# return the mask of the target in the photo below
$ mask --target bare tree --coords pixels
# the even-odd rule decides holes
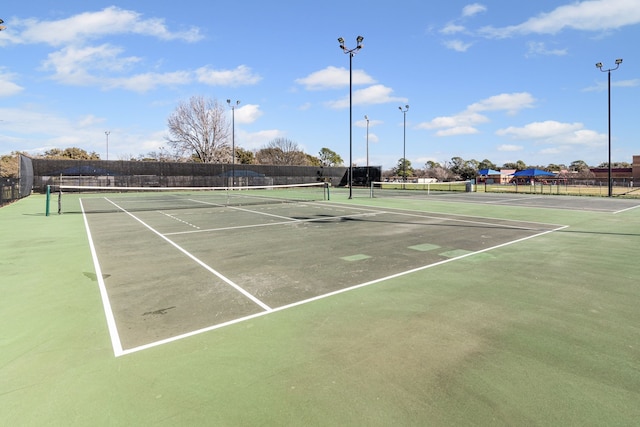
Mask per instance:
[[[260,164],[283,165],[308,165],[309,163],[306,155],[299,147],[297,143],[285,138],[276,138],[268,143],[267,145],[256,152],[256,161]]]
[[[168,119],[168,126],[170,135],[167,139],[167,143],[178,153],[192,156],[204,163],[210,163],[231,162],[231,150],[229,146],[229,125],[226,119],[225,108],[215,100],[207,99],[201,96],[193,96],[186,102],[181,102]]]

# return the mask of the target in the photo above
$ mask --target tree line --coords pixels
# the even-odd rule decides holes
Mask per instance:
[[[474,159],[466,160],[461,157],[454,157],[449,161],[442,162],[427,161],[423,168],[413,168],[409,160],[401,158],[395,167],[383,172],[383,178],[390,178],[410,179],[419,178],[433,178],[440,181],[468,180],[477,178],[479,170],[486,169],[491,169],[495,170],[506,169],[522,170],[532,168],[558,173],[565,171],[572,174],[572,177],[588,179],[594,177],[590,166],[582,160],[576,160],[569,164],[529,165],[521,160],[505,163],[500,166],[487,159],[480,161]],[[612,168],[629,168],[632,164],[625,162],[614,162]],[[600,163],[596,168],[608,168],[608,163]]]
[[[120,160],[141,161],[168,161],[214,163],[310,166],[343,166],[344,162],[340,155],[325,146],[315,155],[306,154],[295,141],[284,138],[274,138],[258,150],[252,151],[235,146],[225,107],[216,100],[199,96],[193,96],[187,101],[181,102],[167,120],[169,134],[165,139],[169,149],[162,148],[158,151],[136,156],[121,156]],[[395,167],[383,172],[383,177],[408,179],[425,177],[445,181],[474,179],[480,169],[513,169],[520,170],[533,167],[554,172],[565,170],[579,174],[579,177],[590,178],[590,168],[583,160],[576,160],[570,164],[528,165],[521,160],[499,166],[487,159],[480,161],[474,159],[466,160],[461,157],[454,157],[442,163],[429,161],[421,168],[414,168],[409,160],[401,158]],[[57,159],[100,160],[100,155],[75,147],[63,149],[54,148],[46,151],[38,157]],[[0,177],[17,177],[17,159],[19,151],[0,157]],[[629,162],[612,163],[612,167],[630,167]],[[608,167],[607,163],[602,163],[597,167]]]

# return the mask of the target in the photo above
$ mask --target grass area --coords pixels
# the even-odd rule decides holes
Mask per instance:
[[[489,184],[485,185],[481,183],[476,186],[476,191],[483,192],[510,193],[536,194],[547,195],[560,195],[587,196],[608,197],[608,190],[607,186],[597,185],[558,185],[537,183],[536,185],[511,185]],[[612,196],[636,198],[640,198],[640,187],[630,187],[612,186]]]
[[[36,195],[0,209],[2,244],[0,251],[0,411],[4,424],[14,426],[63,425],[67,426],[172,425],[429,425],[434,426],[499,425],[637,425],[640,415],[640,265],[637,261],[640,238],[640,208],[618,214],[396,199],[346,199],[345,193],[332,191],[332,201],[566,224],[566,229],[309,304],[119,358],[114,358],[93,270],[82,215],[44,216],[44,197]]]

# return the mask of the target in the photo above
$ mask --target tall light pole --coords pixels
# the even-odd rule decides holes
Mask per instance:
[[[612,197],[612,174],[611,151],[611,71],[617,70],[623,61],[622,59],[616,59],[615,61],[616,67],[605,70],[602,69],[603,65],[600,61],[595,66],[600,69],[600,71],[608,73],[608,197]]]
[[[405,109],[403,111],[403,107],[399,107],[399,111],[403,112],[404,119],[403,126],[403,175],[403,181],[406,182],[407,175],[406,172],[406,114],[409,108],[409,105],[405,105]]]
[[[349,162],[349,199],[352,199],[353,175],[352,146],[352,76],[352,59],[364,45],[362,45],[363,37],[358,35],[356,39],[357,43],[356,48],[349,49],[345,46],[345,42],[343,38],[339,36],[338,40],[340,47],[344,53],[349,55],[349,71],[350,75],[349,84],[349,93],[350,115],[350,139]]]
[[[369,185],[369,119],[367,115],[364,116],[364,117],[366,121],[366,184]]]
[[[109,139],[110,131],[105,131],[106,139],[106,159],[108,162],[109,158]]]
[[[235,148],[235,107],[240,104],[240,100],[235,100],[235,104],[232,104],[231,100],[227,98],[227,102],[230,107],[232,111],[232,187],[236,186],[235,185],[235,159],[236,155]]]

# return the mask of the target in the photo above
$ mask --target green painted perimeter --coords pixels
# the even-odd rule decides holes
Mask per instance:
[[[640,262],[640,208],[618,214],[429,201],[347,199],[346,192],[332,191],[333,202],[368,205],[567,224],[569,228],[388,281],[130,355],[114,359],[81,215],[44,216],[44,196],[37,195],[0,209],[0,320],[0,412],[3,424],[12,426],[245,425],[418,425],[440,426],[480,425],[501,426],[528,425],[637,425],[640,415]]]

